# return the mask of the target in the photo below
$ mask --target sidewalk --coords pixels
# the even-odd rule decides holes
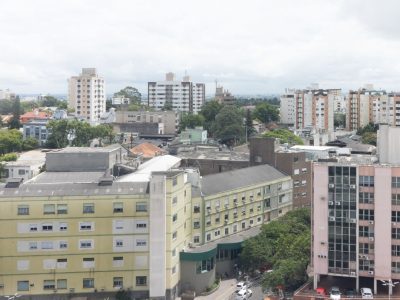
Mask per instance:
[[[236,279],[230,279],[226,280],[222,280],[218,289],[218,290],[211,294],[207,296],[201,296],[194,298],[197,300],[225,300],[230,299],[235,290],[237,281]]]

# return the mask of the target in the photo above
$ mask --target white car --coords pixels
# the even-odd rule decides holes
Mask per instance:
[[[332,287],[329,294],[329,299],[334,300],[339,300],[341,299],[341,295],[340,290],[338,287]]]
[[[252,295],[252,290],[248,289],[242,289],[238,291],[237,290],[235,300],[245,300],[249,299]]]
[[[373,299],[373,297],[372,290],[369,288],[361,288],[360,291],[362,298],[363,299]]]
[[[238,282],[236,286],[236,292],[237,292],[243,289],[247,289],[248,286],[247,285],[245,282]]]

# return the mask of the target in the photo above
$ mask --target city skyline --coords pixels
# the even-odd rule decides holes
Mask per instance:
[[[304,88],[312,82],[318,82],[321,88],[357,89],[367,83],[373,83],[375,87],[389,90],[400,90],[399,79],[400,65],[396,59],[400,36],[396,26],[398,22],[395,14],[400,6],[396,1],[385,1],[384,5],[375,1],[288,1],[253,1],[246,5],[240,1],[203,1],[198,5],[177,1],[165,3],[161,1],[139,2],[118,1],[112,4],[105,1],[58,1],[57,6],[46,0],[32,2],[20,0],[0,2],[0,44],[2,51],[0,62],[0,89],[8,88],[17,93],[67,93],[67,79],[85,67],[94,67],[107,80],[107,91],[116,91],[128,85],[137,87],[142,93],[146,93],[147,82],[161,80],[166,72],[174,72],[179,79],[187,72],[193,81],[206,83],[206,94],[213,94],[216,79],[234,94],[262,94],[283,92],[285,88]]]

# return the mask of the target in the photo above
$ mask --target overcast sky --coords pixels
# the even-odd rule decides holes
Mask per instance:
[[[164,72],[173,71],[179,79],[187,72],[195,82],[206,82],[208,94],[214,93],[216,79],[234,94],[279,93],[286,87],[304,88],[312,82],[318,82],[322,88],[356,89],[366,83],[373,83],[376,88],[400,91],[400,1],[394,0],[334,0],[277,0],[273,1],[213,0],[190,1],[186,0],[129,0],[125,1],[113,0],[0,0],[0,89],[9,88],[17,93],[67,93],[67,78],[80,73],[82,67],[96,67],[101,75],[105,77],[107,93],[112,93],[128,85],[136,86],[142,93],[147,93],[147,81],[164,80]]]

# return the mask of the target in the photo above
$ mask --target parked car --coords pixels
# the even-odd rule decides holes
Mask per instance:
[[[317,287],[317,289],[315,290],[318,295],[327,296],[327,292],[325,288],[321,287]]]
[[[242,289],[236,292],[236,296],[235,299],[238,300],[245,300],[249,299],[252,295],[252,290],[248,289]]]
[[[362,288],[361,287],[360,291],[362,299],[373,299],[373,294],[371,289],[369,288],[364,288],[366,287]]]
[[[236,292],[237,292],[243,289],[247,289],[247,287],[248,287],[246,283],[242,281],[243,282],[238,282],[236,286]]]
[[[332,300],[340,300],[341,298],[341,293],[339,288],[335,286],[334,286],[330,288],[329,298]]]
[[[355,289],[347,289],[346,288],[345,293],[346,298],[355,298],[357,295],[357,293]]]

